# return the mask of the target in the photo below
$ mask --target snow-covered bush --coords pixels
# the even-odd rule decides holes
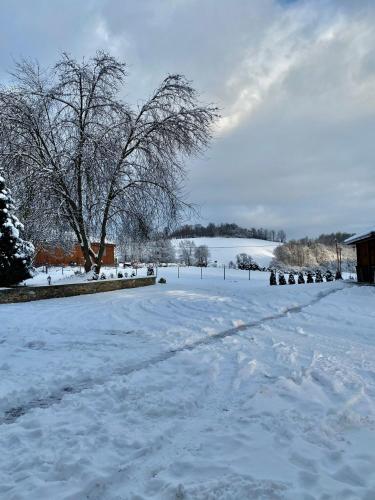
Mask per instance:
[[[324,281],[323,280],[322,274],[320,269],[319,268],[316,272],[315,281],[316,283],[320,283]]]
[[[287,284],[286,281],[284,274],[281,270],[279,273],[279,277],[278,279],[279,285],[285,285]]]
[[[22,240],[19,233],[24,227],[12,212],[14,209],[14,203],[9,189],[6,188],[4,178],[0,175],[0,286],[12,286],[32,277],[33,276],[32,259],[34,252],[34,246],[29,242]]]
[[[333,281],[334,279],[334,277],[331,271],[329,269],[325,274],[326,281],[329,282]]]
[[[293,273],[289,273],[288,282],[288,284],[295,284],[295,278]]]
[[[272,286],[277,285],[276,276],[275,271],[273,270],[271,270],[270,279],[270,285]]]
[[[304,276],[302,272],[299,272],[298,275],[298,284],[305,284],[305,281]]]

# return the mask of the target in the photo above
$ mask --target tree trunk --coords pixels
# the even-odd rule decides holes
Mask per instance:
[[[89,249],[81,246],[85,261],[84,266],[85,272],[87,273],[92,270],[93,262],[90,253]]]

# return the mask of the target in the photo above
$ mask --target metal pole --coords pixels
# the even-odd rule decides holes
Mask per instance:
[[[178,267],[178,279],[180,277],[179,270],[179,264]]]
[[[201,265],[200,274],[201,276],[200,276],[202,280],[202,268],[203,269]]]
[[[224,279],[225,281],[226,277],[225,269],[226,271],[225,264],[223,268],[224,272]]]
[[[250,279],[250,267],[249,269],[249,281]]]

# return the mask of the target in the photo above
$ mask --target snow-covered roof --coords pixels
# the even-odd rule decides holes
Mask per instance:
[[[375,238],[375,227],[372,227],[360,233],[358,233],[346,239],[344,242],[346,245],[350,245],[355,243],[359,241],[371,238]]]

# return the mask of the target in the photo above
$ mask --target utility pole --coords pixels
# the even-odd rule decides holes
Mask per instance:
[[[342,279],[341,268],[342,270],[342,249],[338,244],[337,239],[335,240],[336,248],[337,266],[336,279]]]

